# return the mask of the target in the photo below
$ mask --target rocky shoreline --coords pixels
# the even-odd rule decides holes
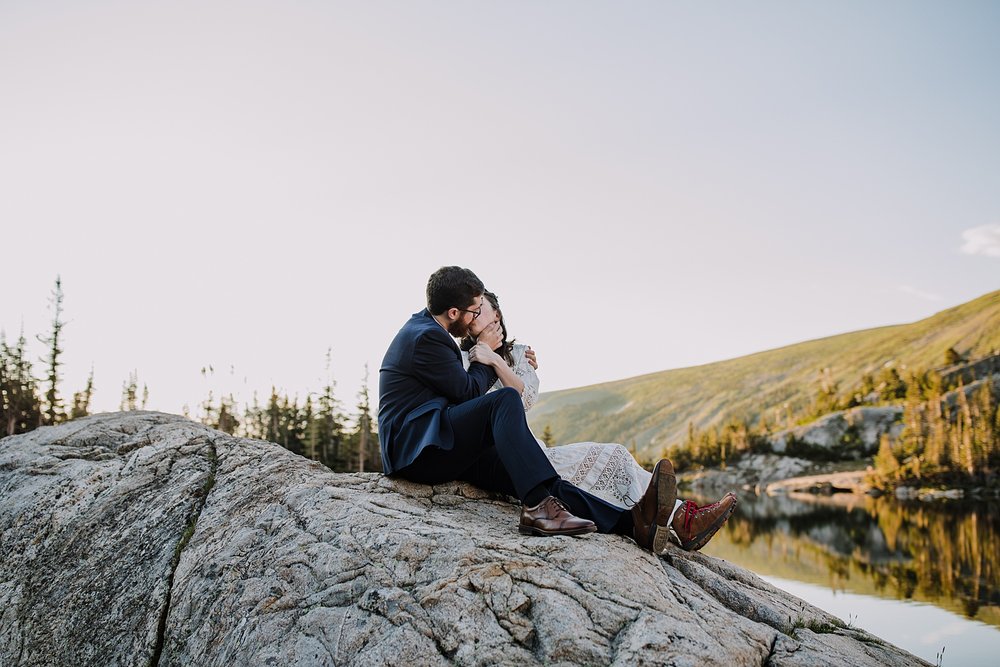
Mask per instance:
[[[723,469],[714,468],[679,473],[680,487],[702,496],[717,495],[733,489],[758,495],[798,494],[829,495],[844,493],[879,496],[894,495],[898,500],[929,502],[996,498],[1000,497],[1000,488],[993,486],[948,487],[901,485],[890,490],[874,487],[868,480],[872,467],[861,462],[864,467],[847,470],[831,470],[844,464],[818,463],[799,458],[774,454],[756,454],[743,457],[735,464]]]

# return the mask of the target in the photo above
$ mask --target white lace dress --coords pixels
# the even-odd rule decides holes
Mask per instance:
[[[651,473],[643,469],[623,445],[611,443],[582,442],[547,448],[542,440],[535,438],[560,476],[582,489],[616,506],[628,508],[635,504],[645,491],[651,478]],[[531,409],[537,401],[539,390],[539,380],[535,371],[528,363],[525,354],[527,346],[515,344],[512,351],[515,374],[526,384],[521,397],[526,411]],[[489,391],[493,391],[502,387],[499,379]],[[463,361],[468,368],[468,354],[463,352]]]

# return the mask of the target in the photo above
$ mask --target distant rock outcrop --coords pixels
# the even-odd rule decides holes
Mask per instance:
[[[517,505],[464,484],[421,486],[369,474],[337,474],[270,443],[231,437],[174,415],[135,412],[100,415],[0,440],[0,664],[7,665],[389,665],[663,664],[682,665],[909,665],[926,663],[773,587],[747,571],[717,559],[673,549],[661,559],[621,537],[527,538],[516,533]]]
[[[902,415],[904,409],[900,406],[884,406],[880,407],[858,407],[828,414],[808,424],[778,432],[769,437],[773,451],[780,454],[784,453],[814,455],[825,451],[839,458],[845,458],[852,452],[859,458],[873,454],[878,450],[881,435],[888,434],[894,442],[903,430]]]
[[[790,456],[762,453],[745,455],[723,468],[709,468],[696,471],[683,473],[679,482],[684,487],[690,487],[696,494],[707,497],[716,496],[731,490],[736,489],[757,494],[763,493],[769,484],[796,477],[814,471],[816,464],[811,461]]]
[[[895,445],[904,429],[903,417],[904,409],[902,405],[882,406],[857,407],[825,415],[808,424],[777,432],[769,436],[772,450],[776,453],[812,457],[827,455],[833,458],[845,459],[850,457],[861,458],[878,452],[881,436],[885,433]],[[979,379],[945,393],[942,397],[942,404],[950,410],[955,408],[960,394],[964,392],[969,400],[985,385],[991,383],[994,394],[1000,392],[1000,372]],[[980,363],[993,363],[992,357]]]

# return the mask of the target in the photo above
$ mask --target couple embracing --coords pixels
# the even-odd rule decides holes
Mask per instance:
[[[738,500],[732,493],[705,507],[678,499],[673,467],[666,458],[657,463],[651,474],[641,468],[622,445],[585,443],[546,448],[529,430],[525,415],[539,393],[534,355],[526,346],[510,343],[497,299],[471,270],[451,265],[432,273],[427,285],[427,307],[407,320],[390,344],[380,368],[378,425],[384,473],[429,485],[459,480],[521,499],[520,533],[532,535],[579,535],[594,532],[623,534],[654,553],[662,553],[670,540],[688,551],[704,546],[732,514]]]

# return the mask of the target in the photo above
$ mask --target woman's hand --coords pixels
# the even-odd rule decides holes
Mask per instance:
[[[498,322],[493,322],[486,326],[477,337],[477,344],[485,344],[491,351],[497,349],[501,346],[503,339],[502,331]]]
[[[486,343],[479,342],[469,350],[469,358],[470,362],[477,362],[486,365],[497,366],[505,363],[502,358],[491,349]]]
[[[525,352],[525,356],[528,364],[537,371],[538,367],[537,357],[535,352],[529,345]]]

